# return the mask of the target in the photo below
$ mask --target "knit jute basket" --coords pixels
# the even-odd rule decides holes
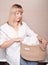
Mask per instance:
[[[21,57],[26,60],[31,61],[41,61],[45,59],[46,55],[46,48],[45,50],[42,43],[38,44],[40,45],[32,46],[30,46],[25,44],[21,44],[21,51],[20,49],[21,53]]]

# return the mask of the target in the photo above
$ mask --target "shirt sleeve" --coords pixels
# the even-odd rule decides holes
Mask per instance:
[[[28,25],[26,25],[26,34],[29,36],[33,37],[37,37],[38,35],[38,34],[34,32],[34,31],[30,29]]]
[[[4,32],[1,31],[1,28],[0,30],[0,45],[2,45],[6,40],[7,42],[7,37],[4,33]]]

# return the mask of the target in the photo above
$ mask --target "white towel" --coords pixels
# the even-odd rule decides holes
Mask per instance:
[[[33,37],[25,37],[22,43],[28,45],[34,45],[32,46],[36,45],[40,44],[39,43],[38,39],[35,37],[31,38]]]

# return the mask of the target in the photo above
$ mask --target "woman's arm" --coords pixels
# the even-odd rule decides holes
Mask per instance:
[[[48,43],[46,39],[43,37],[37,34],[32,30],[30,29],[28,25],[24,26],[26,27],[26,34],[34,38],[35,37],[37,37],[39,41],[41,41],[43,45],[44,48],[46,48],[47,43]]]
[[[1,45],[0,44],[0,48],[6,48],[13,44],[15,42],[20,42],[24,39],[20,38],[13,38],[13,39],[6,41]]]
[[[37,37],[40,42],[42,42],[44,48],[46,48],[47,44],[47,40],[43,37],[39,35]]]

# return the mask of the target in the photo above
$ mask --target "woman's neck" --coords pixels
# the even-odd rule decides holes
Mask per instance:
[[[14,22],[13,25],[14,29],[15,28],[19,26],[19,23],[18,22]]]
[[[8,21],[8,24],[12,26],[18,26],[20,24],[17,22]]]
[[[9,21],[8,20],[8,24],[11,26],[17,31],[20,24],[21,23]]]

